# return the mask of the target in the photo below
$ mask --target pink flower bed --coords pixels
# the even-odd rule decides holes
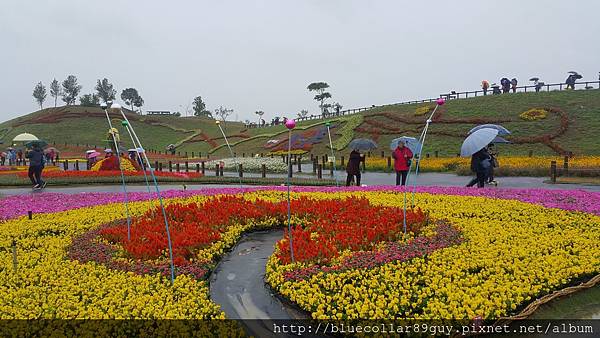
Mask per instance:
[[[482,189],[455,187],[418,187],[416,192],[465,196],[480,196],[501,199],[511,199],[539,205],[573,211],[578,211],[600,215],[600,193],[580,190],[517,189]],[[97,205],[123,202],[123,193],[81,193],[73,194],[51,193],[38,193],[34,194],[11,196],[0,199],[0,220],[4,220],[27,215],[28,210],[35,214],[56,212]],[[163,198],[183,197],[197,195],[231,194],[249,191],[262,190],[274,190],[285,191],[286,187],[253,187],[244,189],[236,188],[208,188],[204,190],[197,190],[183,191],[171,190],[162,192]],[[308,192],[321,191],[325,192],[346,191],[390,191],[403,192],[403,187],[387,186],[372,186],[368,187],[352,187],[348,188],[324,187],[293,187],[293,192]],[[129,201],[139,201],[157,198],[155,193],[133,192],[129,194]]]

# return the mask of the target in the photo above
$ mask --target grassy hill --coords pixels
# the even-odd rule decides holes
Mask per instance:
[[[511,130],[513,134],[507,138],[514,143],[502,146],[501,150],[504,155],[526,155],[531,151],[537,155],[553,155],[569,151],[577,155],[600,155],[600,139],[597,134],[600,130],[600,90],[577,90],[548,92],[507,94],[449,101],[438,110],[429,130],[424,151],[432,154],[437,150],[441,156],[455,156],[468,130],[480,123],[499,123]],[[325,120],[302,121],[294,132],[293,148],[301,148],[316,154],[330,153],[325,123],[330,121],[334,147],[344,153],[350,152],[345,147],[350,140],[357,137],[372,138],[380,144],[380,149],[389,153],[388,145],[391,139],[402,135],[418,137],[429,114],[417,115],[417,110],[427,111],[433,104],[393,105],[375,108],[362,113]],[[0,124],[0,138],[7,143],[18,133],[29,132],[47,140],[59,143],[103,144],[108,128],[103,112],[98,108],[70,106],[57,108],[49,108]],[[228,151],[214,120],[192,117],[146,116],[128,115],[146,147],[162,150],[170,143],[177,144],[179,151],[211,152],[211,156],[228,156]],[[282,125],[255,129],[245,129],[242,123],[228,122],[223,125],[236,153],[266,153],[270,151],[287,149],[287,131]],[[545,119],[528,121],[521,118],[520,113],[533,108],[542,108],[549,112]],[[116,115],[113,123],[121,123]],[[127,141],[127,136],[123,135],[122,140]]]

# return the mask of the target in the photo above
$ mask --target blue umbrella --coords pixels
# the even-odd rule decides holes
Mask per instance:
[[[498,130],[490,128],[482,128],[470,134],[463,142],[461,149],[461,156],[466,157],[470,156],[482,149],[492,142],[498,135]]]
[[[492,124],[482,124],[484,125],[479,125],[471,129],[467,134],[471,134],[476,131],[485,128],[495,129],[498,130],[498,135],[505,136],[511,134],[511,132],[504,127],[500,125]]]
[[[361,139],[356,139],[350,142],[351,143],[347,146],[351,149],[354,149],[362,151],[369,151],[374,149],[377,148],[377,144],[372,140],[371,139],[359,138]]]
[[[416,153],[418,152],[421,146],[421,144],[416,138],[412,137],[402,136],[391,141],[390,148],[391,150],[395,150],[397,147],[399,142],[404,142],[404,144],[412,151],[410,152]]]

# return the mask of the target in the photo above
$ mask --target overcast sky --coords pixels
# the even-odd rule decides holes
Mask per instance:
[[[31,91],[39,80],[47,86],[54,77],[60,81],[70,74],[76,75],[83,86],[82,94],[92,92],[97,79],[107,77],[119,92],[126,87],[136,87],[146,102],[144,110],[181,110],[200,94],[212,111],[221,105],[234,109],[233,118],[256,120],[255,110],[265,110],[268,121],[274,116],[295,116],[302,108],[317,114],[318,106],[306,88],[310,82],[323,81],[329,83],[334,102],[340,102],[344,109],[437,96],[441,93],[477,89],[482,79],[498,82],[501,77],[517,77],[521,84],[534,75],[547,82],[565,81],[567,71],[576,70],[584,75],[584,79],[597,80],[600,69],[600,1],[593,0],[413,1],[336,0],[204,1],[112,0],[92,1],[70,0],[2,0],[0,11],[0,91],[3,103],[0,109],[0,122],[37,109]]]

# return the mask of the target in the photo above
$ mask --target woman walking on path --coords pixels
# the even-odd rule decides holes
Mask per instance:
[[[409,148],[405,146],[404,142],[399,142],[397,147],[394,151],[392,155],[394,159],[394,167],[396,174],[396,186],[400,185],[405,186],[406,182],[407,175],[410,167],[410,162],[413,156],[413,154]]]
[[[350,186],[352,180],[356,175],[356,186],[360,186],[361,175],[360,168],[360,164],[362,160],[362,156],[358,150],[354,149],[350,154],[346,170],[347,174],[346,186]]]

